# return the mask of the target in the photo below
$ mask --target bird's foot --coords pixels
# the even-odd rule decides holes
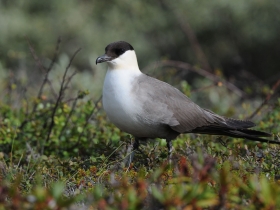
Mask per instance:
[[[138,139],[135,139],[134,143],[133,144],[133,150],[139,150],[139,148],[140,144]]]
[[[134,155],[135,151],[133,150],[133,146],[131,145],[129,145],[126,153],[127,155],[124,160],[124,163],[125,167],[130,167],[131,164],[133,160],[135,153]]]
[[[127,152],[128,156],[125,159],[125,165],[126,167],[130,167],[131,164],[133,160],[135,153],[135,152],[140,150],[139,148],[140,144],[138,139],[136,137],[135,140],[133,144],[129,146]]]
[[[173,150],[172,141],[171,140],[166,140],[167,142],[168,156],[168,161],[171,165],[172,155]]]

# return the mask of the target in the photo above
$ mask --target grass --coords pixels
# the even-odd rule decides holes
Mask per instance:
[[[59,89],[53,91],[58,93],[55,99],[47,98],[44,90],[53,85],[48,79],[48,73],[52,70],[51,66],[56,62],[56,55],[50,64],[44,81],[39,89],[37,96],[32,98],[21,97],[16,107],[12,106],[17,83],[7,83],[8,99],[0,103],[0,209],[179,209],[280,209],[279,162],[279,146],[225,137],[202,135],[181,135],[173,143],[175,151],[171,160],[167,160],[166,141],[158,139],[142,144],[134,158],[134,162],[127,168],[124,163],[133,139],[108,122],[102,108],[100,98],[96,100],[88,99],[88,91],[84,90],[79,91],[74,98],[67,98],[70,84],[76,73],[71,67],[71,63],[75,56],[74,53],[66,69]],[[270,109],[261,120],[258,124],[259,129],[278,135],[280,119],[280,98],[272,103],[263,105]],[[190,93],[190,88],[184,83],[184,88]],[[248,111],[251,106],[244,106]]]

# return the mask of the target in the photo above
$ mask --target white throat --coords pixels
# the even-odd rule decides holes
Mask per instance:
[[[113,59],[112,61],[108,61],[108,70],[122,70],[127,69],[125,70],[132,72],[130,71],[140,72],[138,65],[137,58],[134,50],[128,50],[117,58]],[[128,71],[127,73],[129,73]]]

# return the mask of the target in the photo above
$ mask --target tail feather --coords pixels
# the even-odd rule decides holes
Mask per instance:
[[[229,126],[237,128],[242,128],[242,129],[246,128],[250,128],[256,126],[255,123],[251,122],[252,121],[239,120],[228,118],[226,118],[226,124]]]
[[[264,136],[263,134],[259,135],[251,135],[252,131],[254,132],[258,132],[259,131],[252,130],[231,130],[227,131],[224,131],[224,133],[232,137],[240,138],[244,138],[250,140],[264,142],[271,142],[273,141],[274,143],[274,140],[271,141],[267,139],[259,138]],[[279,144],[280,144],[280,142],[276,142]]]
[[[216,135],[222,135],[234,137],[238,138],[242,138],[254,141],[265,142],[275,144],[279,144],[280,146],[280,141],[261,138],[259,137],[269,137],[273,136],[271,134],[266,132],[249,129],[247,129],[255,126],[254,122],[243,120],[238,120],[230,118],[226,118],[218,115],[211,111],[206,109],[203,109],[209,114],[213,116],[214,122],[209,123],[208,125],[203,125],[205,126],[198,127],[188,132],[193,133],[205,134]]]
[[[273,136],[271,134],[266,132],[260,131],[249,129],[244,129],[240,130],[235,131],[242,134],[244,134],[257,137],[269,137]]]
[[[211,126],[213,126],[215,125],[224,127],[225,126],[229,128],[230,127],[236,129],[241,129],[250,128],[256,126],[256,124],[250,121],[246,120],[240,120],[229,118],[225,118],[227,117],[220,116],[216,114],[210,110],[206,109],[203,110],[205,111],[212,116],[215,121],[215,124],[211,124]]]
[[[270,134],[265,132],[247,129],[230,130],[223,129],[225,130],[220,130],[211,128],[201,127],[202,128],[197,128],[194,130],[190,132],[195,133],[203,134],[218,135],[223,135],[238,138],[243,138],[249,140],[263,142],[274,144],[279,144],[280,146],[280,141],[267,139],[261,138],[259,137],[268,137],[273,136]]]
[[[199,127],[191,131],[193,133],[205,134],[216,135],[222,135],[229,136],[237,138],[242,138],[254,141],[265,142],[267,143],[278,144],[280,145],[280,141],[261,138],[259,137],[269,137],[273,136],[271,134],[266,132],[260,131],[244,128],[232,129],[231,125],[230,127],[229,127],[213,125],[208,125],[210,126],[205,126]]]

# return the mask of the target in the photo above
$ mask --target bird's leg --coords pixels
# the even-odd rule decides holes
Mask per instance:
[[[169,140],[166,139],[168,151],[168,158],[170,161],[172,157],[173,145],[172,147],[172,142],[173,141]]]
[[[138,150],[140,145],[139,140],[138,138],[135,138],[135,140],[133,144],[133,150]]]
[[[139,139],[135,137],[135,140],[132,146],[132,150],[130,145],[130,148],[128,150],[128,155],[125,161],[125,165],[128,167],[129,167],[133,160],[135,153],[135,151],[139,149],[139,144],[140,146],[139,141]]]

